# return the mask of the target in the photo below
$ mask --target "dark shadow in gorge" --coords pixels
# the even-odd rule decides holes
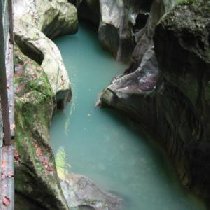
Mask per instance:
[[[159,163],[161,163],[161,165],[159,164],[160,169],[163,173],[162,179],[171,181],[171,185],[175,185],[178,184],[178,187],[184,190],[184,192],[188,194],[193,195],[193,193],[188,189],[183,187],[181,183],[178,179],[177,173],[174,167],[173,166],[171,158],[168,155],[160,144],[155,139],[160,138],[149,134],[142,124],[141,124],[120,111],[111,109],[106,107],[106,108],[101,109],[101,111],[106,113],[106,114],[111,116],[113,121],[117,121],[121,123],[125,130],[126,129],[130,131],[139,137],[139,141],[143,141],[148,148],[155,154],[155,160]],[[197,199],[201,200],[201,199],[196,196]],[[174,183],[174,179],[175,181],[177,183]]]

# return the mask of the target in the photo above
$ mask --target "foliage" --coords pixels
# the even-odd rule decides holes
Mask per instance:
[[[177,3],[180,4],[192,4],[197,2],[197,0],[177,0]]]

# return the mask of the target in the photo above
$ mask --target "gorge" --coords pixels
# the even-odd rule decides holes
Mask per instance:
[[[100,110],[94,106],[97,98],[100,92],[115,74],[122,72],[125,66],[118,64],[102,50],[97,39],[96,32],[88,30],[87,26],[82,25],[76,35],[67,36],[56,39],[56,42],[61,52],[71,80],[73,96],[71,104],[64,112],[57,113],[54,117],[51,129],[51,139],[55,154],[59,155],[61,150],[65,150],[67,164],[71,165],[69,172],[83,174],[94,180],[100,186],[107,191],[112,191],[118,195],[123,199],[123,210],[149,209],[166,210],[205,209],[203,205],[180,186],[170,165],[161,154],[161,150],[139,131],[135,124],[119,115],[108,110]]]
[[[113,191],[113,195],[102,192],[84,177],[77,178],[93,187],[102,197],[101,203],[92,197],[89,202],[82,200],[78,205],[80,209],[115,209],[122,198],[122,209],[206,209],[202,204],[180,186],[171,167],[174,167],[183,185],[207,201],[209,197],[209,181],[208,100],[209,40],[209,3],[196,1],[126,1],[90,1],[71,1],[76,7],[64,0],[52,1],[16,1],[15,21],[16,109],[16,152],[15,159],[16,181],[15,186],[20,210],[35,208],[23,206],[25,201],[36,203],[38,209],[68,209],[74,205],[66,191],[71,191],[73,178],[57,167],[51,147],[49,130],[53,114],[58,109],[68,108],[55,114],[51,130],[51,139],[55,154],[61,152],[72,166],[71,172],[81,173],[90,177],[100,186],[108,191]],[[56,42],[61,50],[61,56],[58,49],[48,37],[52,39],[60,35],[76,33],[78,29],[77,9],[79,20],[91,22],[98,30],[99,41],[118,61],[129,62],[129,66],[118,64],[96,44],[96,34],[89,32],[82,26],[77,35],[60,37]],[[103,108],[108,106],[120,110],[119,114],[94,107],[98,94],[104,88],[97,105]],[[110,79],[118,73],[109,86]],[[69,71],[70,83],[66,69]],[[72,97],[71,105],[67,105]],[[105,206],[96,206],[102,203]],[[149,138],[145,133],[151,134]],[[40,188],[35,186],[45,186]]]

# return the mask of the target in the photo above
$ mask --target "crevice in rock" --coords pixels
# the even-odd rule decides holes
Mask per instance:
[[[60,31],[55,29],[57,28],[56,25],[59,21],[59,16],[61,15],[57,14],[52,21],[53,22],[51,22],[42,29],[43,33],[47,36],[51,38],[51,39],[59,35],[60,33]]]
[[[40,65],[42,65],[42,63],[44,59],[44,55],[41,50],[40,50],[34,46],[34,45],[27,41],[22,40],[22,37],[17,35],[15,35],[15,41],[18,46],[24,55],[25,55],[35,61]]]
[[[104,24],[106,25],[101,25],[99,29],[99,40],[101,41],[103,48],[111,52],[114,57],[116,57],[119,47],[120,43],[120,39],[118,29],[113,26],[114,25],[108,24]]]
[[[145,13],[139,13],[136,18],[134,27],[132,28],[134,28],[134,32],[136,32],[140,30],[145,27],[146,24],[148,20],[149,14]]]
[[[88,0],[84,0],[80,3],[77,2],[78,16],[79,21],[84,21],[89,23],[93,25],[98,28],[98,27],[100,23],[100,16],[101,18],[100,9],[100,5],[99,1],[92,1],[95,2],[91,4],[86,1]]]
[[[34,210],[46,210],[46,208],[44,208],[44,207],[40,205],[29,197],[24,195],[23,194],[19,192],[15,192],[15,210],[19,210],[19,209],[23,210],[27,209]]]

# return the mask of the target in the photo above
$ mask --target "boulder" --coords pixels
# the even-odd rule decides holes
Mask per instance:
[[[86,177],[81,175],[73,174],[69,174],[65,179],[61,180],[61,186],[63,190],[65,198],[69,204],[70,207],[74,208],[78,207],[80,209],[107,210],[108,209],[111,210],[120,210],[121,208],[122,200],[116,196],[110,193],[108,193],[99,188],[93,181]]]
[[[20,19],[29,25],[36,28],[44,33],[47,37],[53,38],[59,35],[71,34],[76,33],[78,28],[77,9],[71,4],[66,1],[68,0],[14,0],[14,13],[15,17],[14,20]]]
[[[71,92],[70,81],[61,56],[60,52],[55,44],[40,31],[36,28],[29,25],[23,21],[17,19],[15,22],[15,29],[14,33],[15,37],[15,41],[19,47],[24,53],[26,55],[30,57],[34,60],[41,65],[49,80],[52,90],[54,98],[58,105],[58,107],[63,107],[71,98]]]
[[[14,0],[14,27],[15,41],[26,55],[30,57],[40,64],[41,64],[45,72],[48,76],[54,96],[55,100],[59,107],[63,108],[66,102],[70,100],[71,94],[70,82],[59,51],[55,44],[51,40],[46,37],[52,38],[59,35],[70,34],[77,32],[78,25],[77,12],[76,8],[65,0],[54,1],[44,0],[22,0]]]

